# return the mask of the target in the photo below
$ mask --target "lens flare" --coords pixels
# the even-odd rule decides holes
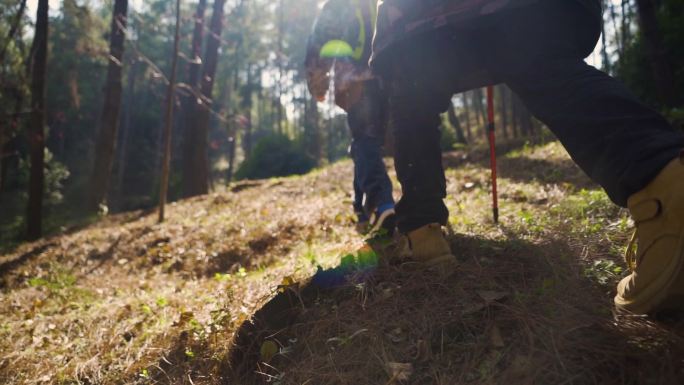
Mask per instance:
[[[353,50],[351,46],[346,42],[342,40],[330,40],[322,46],[319,55],[323,58],[338,58],[351,57],[353,54]]]

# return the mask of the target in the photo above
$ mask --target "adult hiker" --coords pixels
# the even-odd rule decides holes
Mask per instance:
[[[347,119],[352,137],[350,152],[354,165],[354,199],[353,208],[357,216],[357,229],[361,232],[375,233],[381,228],[392,234],[395,227],[394,202],[392,194],[392,185],[387,173],[382,157],[385,134],[386,98],[380,91],[378,80],[373,77],[368,66],[375,20],[376,0],[329,0],[324,5],[315,23],[308,42],[306,59],[307,79],[310,92],[319,102],[324,100],[330,83],[328,74],[334,64],[334,79],[335,103],[347,112]]]
[[[452,94],[487,85],[505,83],[522,99],[532,113],[552,130],[578,165],[596,182],[600,184],[616,204],[628,207],[636,225],[635,242],[630,245],[627,260],[633,272],[619,283],[614,301],[618,308],[637,313],[648,313],[671,305],[684,290],[684,133],[673,129],[664,118],[638,101],[621,83],[582,61],[593,51],[600,33],[601,8],[599,0],[385,0],[379,2],[377,24],[371,61],[373,72],[381,77],[389,95],[389,113],[395,136],[395,165],[403,195],[396,208],[399,231],[407,235],[414,259],[427,265],[452,266],[455,259],[441,231],[441,226],[447,223],[448,212],[443,202],[446,192],[439,142],[439,114],[447,110]]]

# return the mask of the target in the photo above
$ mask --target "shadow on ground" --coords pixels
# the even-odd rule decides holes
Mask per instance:
[[[596,187],[596,184],[591,181],[582,170],[569,159],[539,159],[524,157],[513,157],[499,156],[497,160],[497,169],[499,177],[509,179],[515,182],[526,183],[535,181],[546,184],[569,184],[579,189]],[[457,151],[444,154],[443,161],[445,169],[456,169],[468,164],[476,165],[486,169],[490,169],[490,161],[488,152],[484,151],[465,152]],[[506,148],[501,150],[500,155],[505,153],[515,148]]]
[[[588,384],[675,384],[684,382],[684,324],[680,321],[655,321],[642,317],[614,315],[611,310],[612,287],[601,286],[584,277],[576,259],[566,242],[553,240],[541,245],[514,238],[500,241],[450,234],[451,245],[460,263],[459,271],[445,280],[436,279],[434,274],[415,270],[402,263],[384,263],[394,251],[386,246],[375,247],[377,254],[364,251],[348,257],[335,269],[319,270],[307,283],[285,283],[276,295],[240,326],[224,356],[207,366],[206,361],[193,362],[185,357],[182,334],[176,349],[159,364],[165,373],[158,381],[181,384],[214,373],[225,384],[378,384],[401,383],[420,384],[493,383]]]

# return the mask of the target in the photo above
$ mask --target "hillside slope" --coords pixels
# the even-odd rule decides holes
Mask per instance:
[[[540,383],[659,384],[684,382],[684,324],[675,316],[664,314],[658,320],[612,314],[611,305],[614,285],[624,273],[620,256],[630,232],[630,219],[576,168],[558,143],[509,151],[500,159],[501,223],[495,226],[490,218],[486,154],[446,153],[450,218],[449,239],[460,264],[456,275],[441,281],[406,264],[395,264],[393,243],[373,242],[374,253],[353,230],[350,207],[351,163],[347,160],[304,176],[240,183],[228,190],[172,204],[166,224],[156,225],[154,213],[133,213],[111,216],[88,228],[25,245],[0,258],[0,384],[117,384],[122,383],[219,384],[371,384]]]

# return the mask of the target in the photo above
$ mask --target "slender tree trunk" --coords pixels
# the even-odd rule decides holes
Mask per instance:
[[[462,93],[464,108],[464,118],[466,126],[466,140],[470,143],[472,139],[472,131],[470,118],[470,114],[467,95],[465,91],[464,93]]]
[[[506,85],[500,85],[498,88],[498,95],[501,102],[500,104],[501,108],[500,107],[501,123],[501,128],[503,135],[506,140],[510,139],[510,136],[508,128],[508,110],[507,95],[508,91]]]
[[[209,166],[207,144],[210,116],[211,103],[216,70],[218,59],[218,52],[222,30],[225,0],[215,0],[213,4],[213,11],[210,26],[210,33],[205,50],[203,71],[200,81],[202,95],[207,101],[194,109],[194,124],[196,128],[190,138],[185,138],[186,144],[192,147],[190,158],[183,161],[190,162],[187,169],[193,172],[184,174],[184,195],[188,197],[206,194],[209,189]]]
[[[139,66],[136,59],[133,59],[130,71],[128,75],[127,83],[126,100],[124,111],[123,121],[121,127],[118,155],[117,170],[116,183],[118,195],[119,197],[123,196],[124,190],[124,179],[127,162],[127,153],[128,141],[131,124],[132,110],[135,103],[135,79],[137,75],[137,70]]]
[[[517,95],[514,98],[514,102],[517,106],[517,113],[521,132],[523,136],[528,137],[532,135],[534,130],[532,120],[531,114],[526,107]]]
[[[89,209],[96,212],[100,205],[106,202],[116,144],[117,132],[120,115],[122,89],[122,59],[124,51],[125,31],[128,4],[128,0],[115,0],[111,26],[109,63],[105,88],[105,98],[100,123],[100,130],[97,141],[94,165],[90,183],[90,194]]]
[[[462,127],[456,114],[454,105],[450,101],[448,112],[448,119],[450,123],[454,129],[456,134],[456,143],[468,144],[467,143]]]
[[[14,22],[10,28],[7,38],[7,42],[4,46],[0,52],[0,63],[3,63],[7,49],[11,43],[20,27],[21,23],[26,7],[27,0],[22,0],[19,9],[16,14]]]
[[[486,110],[484,106],[482,89],[478,88],[473,90],[473,99],[474,105],[476,112],[479,125],[480,125],[482,134],[485,141],[488,140],[487,135],[486,123],[487,121]]]
[[[228,160],[227,181],[227,185],[231,184],[234,173],[234,166],[236,151],[237,138],[236,133],[237,133],[236,126],[234,119],[229,119],[227,124],[228,140],[229,149],[228,150]]]
[[[226,108],[227,112],[226,128],[228,144],[228,167],[226,175],[226,186],[230,185],[232,181],[234,173],[234,165],[235,161],[237,140],[236,115],[233,111],[230,110],[230,103],[228,103]],[[232,90],[233,93],[239,93],[237,88],[233,87]],[[234,70],[236,74],[238,71],[237,66]],[[229,74],[228,78],[230,78]]]
[[[176,20],[174,40],[174,46],[171,71],[169,83],[167,91],[167,96],[166,115],[164,133],[164,155],[163,157],[159,201],[159,210],[158,221],[163,222],[165,218],[165,206],[167,199],[169,175],[170,171],[171,147],[171,133],[173,121],[173,110],[175,98],[175,93],[176,73],[179,49],[180,31],[180,0],[176,0]]]
[[[627,47],[631,39],[630,21],[631,19],[631,9],[630,0],[622,0],[621,5],[621,26],[622,46]]]
[[[44,161],[46,114],[46,88],[45,79],[47,71],[48,19],[48,0],[39,0],[38,5],[34,40],[33,44],[34,54],[32,62],[31,101],[32,118],[29,131],[30,151],[30,161],[29,197],[27,209],[27,237],[32,240],[40,238],[42,234],[42,219],[44,187]]]
[[[515,93],[511,92],[509,93],[511,105],[511,119],[513,135],[514,138],[518,138],[522,135],[520,134],[519,121],[519,107],[516,101],[516,97]]]
[[[602,67],[605,73],[611,73],[611,62],[608,53],[608,41],[606,33],[606,22],[605,11],[607,8],[607,0],[602,0],[602,7],[601,30],[601,40],[602,48],[601,46]]]
[[[277,55],[278,69],[278,90],[276,107],[277,109],[277,127],[278,133],[283,133],[282,121],[283,119],[282,101],[283,89],[283,59],[284,55],[283,48],[284,19],[283,12],[283,0],[279,0],[278,15],[278,51]]]
[[[244,125],[243,144],[243,150],[245,154],[245,158],[249,158],[252,149],[253,121],[252,117],[253,113],[253,85],[252,64],[248,63],[246,71],[247,82],[246,83],[243,90],[243,99],[241,105],[243,113],[245,117]]]
[[[197,165],[193,162],[196,143],[193,139],[197,135],[196,115],[196,111],[202,108],[204,104],[200,101],[198,103],[198,97],[201,93],[199,86],[199,78],[202,60],[201,55],[201,51],[204,34],[204,23],[206,7],[206,0],[200,0],[197,6],[195,15],[192,45],[192,56],[193,60],[188,67],[188,85],[192,88],[192,92],[182,99],[183,123],[182,122],[183,138],[183,188],[185,193],[193,190],[191,184],[193,181],[192,175],[196,172]]]
[[[0,122],[0,194],[4,190],[5,176],[5,159],[7,156],[5,153],[5,142],[8,141],[5,137],[6,125],[8,123]]]
[[[10,157],[14,157],[16,145],[15,146],[16,138],[13,138],[13,131],[18,131],[20,127],[21,111],[23,107],[24,99],[24,93],[17,87],[15,90],[15,114],[8,122],[11,127],[2,126],[4,129],[4,133],[0,135],[0,192],[4,191],[10,164]]]
[[[18,129],[19,125],[19,120],[23,103],[23,94],[18,87],[14,89],[15,95],[15,115],[3,122],[0,122],[0,192],[4,191],[9,165],[9,158],[12,154],[12,137],[13,131]]]
[[[670,107],[677,106],[677,91],[675,87],[674,76],[671,64],[668,60],[667,54],[658,25],[656,4],[651,0],[636,0],[640,25],[647,53],[653,74],[658,94],[661,102]]]
[[[305,121],[304,125],[305,129],[305,133],[304,133],[308,146],[307,152],[315,159],[317,165],[322,164],[322,151],[321,134],[319,124],[319,113],[316,99],[312,96],[308,96],[305,94],[306,101],[305,102]]]
[[[615,42],[616,42],[619,55],[622,56],[624,52],[623,39],[621,35],[621,30],[617,23],[617,14],[615,10],[615,7],[611,0],[609,0],[609,5],[608,7],[610,11],[610,16],[614,31],[615,38]]]

